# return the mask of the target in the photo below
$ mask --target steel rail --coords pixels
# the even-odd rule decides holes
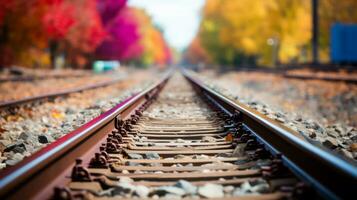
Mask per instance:
[[[219,106],[228,114],[239,113],[241,122],[250,130],[256,135],[259,140],[274,153],[281,154],[284,163],[297,175],[314,188],[322,196],[328,199],[348,199],[355,196],[357,188],[357,168],[355,164],[346,160],[339,158],[331,152],[326,149],[320,148],[309,143],[301,138],[298,133],[288,128],[277,123],[254,110],[240,103],[235,102],[210,88],[193,75],[188,70],[183,70],[184,76],[202,96]]]
[[[17,76],[12,77],[0,78],[0,83],[7,82],[28,82],[40,80],[55,79],[70,78],[74,78],[87,77],[91,75],[92,74],[78,74],[60,75],[60,74],[58,75],[40,76],[23,76],[15,77]]]
[[[71,180],[63,177],[69,174],[75,163],[75,158],[81,158],[85,164],[89,162],[90,158],[105,140],[107,135],[114,129],[114,120],[119,114],[121,119],[129,118],[133,114],[136,109],[146,102],[151,100],[162,88],[172,74],[172,69],[157,82],[143,91],[128,98],[113,108],[104,113],[45,147],[19,163],[0,172],[0,199],[49,199],[53,194],[53,187],[56,185],[61,185]]]
[[[57,97],[69,95],[69,94],[74,93],[81,92],[87,90],[94,89],[111,85],[119,82],[123,80],[121,79],[116,79],[112,80],[89,85],[79,87],[74,89],[70,89],[59,92],[53,92],[49,93],[25,98],[17,100],[12,100],[4,102],[0,102],[0,109],[9,108],[17,106],[24,104],[33,102],[46,99],[52,99]]]
[[[357,79],[356,77],[348,76],[338,76],[320,75],[320,76],[312,74],[297,74],[283,73],[282,76],[286,78],[294,79],[309,80],[319,80],[335,82],[344,82],[352,84],[357,84]]]

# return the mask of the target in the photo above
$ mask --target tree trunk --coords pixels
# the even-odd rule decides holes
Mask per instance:
[[[49,41],[49,49],[50,57],[51,67],[53,68],[57,67],[55,65],[58,47],[58,41],[52,39],[50,40]]]

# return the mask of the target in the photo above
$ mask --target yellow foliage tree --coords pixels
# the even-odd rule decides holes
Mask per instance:
[[[247,57],[252,59],[260,64],[266,65],[270,65],[274,64],[273,60],[277,57],[279,61],[284,63],[295,62],[307,62],[311,58],[307,56],[311,50],[310,42],[312,25],[311,14],[311,0],[207,0],[202,12],[202,20],[198,36],[199,42],[210,58],[213,63],[230,65],[243,64]],[[319,30],[320,58],[324,61],[328,61],[330,41],[330,30],[333,23],[357,23],[357,0],[321,0],[319,3]]]
[[[309,8],[309,0],[292,0],[288,1],[284,0],[241,0],[237,1],[227,0],[208,0],[203,10],[203,20],[200,29],[199,35],[203,45],[211,54],[227,54],[220,56],[214,55],[211,57],[221,57],[229,59],[228,63],[234,64],[235,60],[233,57],[242,53],[246,56],[257,56],[260,64],[271,64],[272,55],[272,48],[267,41],[273,38],[277,46],[274,48],[279,48],[279,59],[284,62],[289,61],[298,57],[302,49],[310,39],[310,30],[311,28]],[[227,51],[217,51],[217,49],[231,49]],[[213,39],[217,41],[207,41]]]

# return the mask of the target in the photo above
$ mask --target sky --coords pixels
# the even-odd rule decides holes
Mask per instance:
[[[200,12],[206,0],[129,0],[129,5],[137,7],[144,8],[147,12],[152,18],[155,24],[159,25],[164,31],[164,36],[171,46],[178,50],[182,50],[189,45],[192,40],[197,33],[200,21]]]

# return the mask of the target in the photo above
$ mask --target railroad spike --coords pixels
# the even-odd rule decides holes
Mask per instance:
[[[126,120],[123,126],[123,127],[126,131],[130,131],[133,127],[131,124],[131,120]]]
[[[121,149],[117,147],[117,145],[115,143],[111,142],[107,142],[106,147],[106,151],[107,153],[111,153],[116,154],[121,153]]]
[[[247,144],[245,148],[246,151],[255,150],[257,148],[258,144],[256,140],[254,139],[250,139],[245,143]]]
[[[76,162],[75,166],[72,169],[71,177],[72,181],[87,182],[91,182],[92,180],[92,179],[88,171],[85,167],[82,166],[82,160],[77,158],[75,162]]]
[[[112,137],[117,140],[120,145],[121,143],[122,145],[123,141],[122,135],[116,132],[117,133],[112,133]]]
[[[273,159],[272,164],[269,166],[262,166],[261,169],[263,176],[263,178],[267,179],[280,178],[288,177],[292,176],[292,174],[283,164],[282,159],[278,157]]]
[[[245,143],[250,139],[253,137],[251,136],[247,133],[243,133],[240,138],[240,141],[244,143]]]
[[[108,154],[105,150],[105,146],[102,146],[98,149],[100,149],[100,152],[108,161],[109,159],[110,158]]]
[[[107,170],[108,166],[108,162],[105,156],[104,156],[100,153],[95,153],[95,157],[91,159],[89,166],[91,168],[106,168]]]

